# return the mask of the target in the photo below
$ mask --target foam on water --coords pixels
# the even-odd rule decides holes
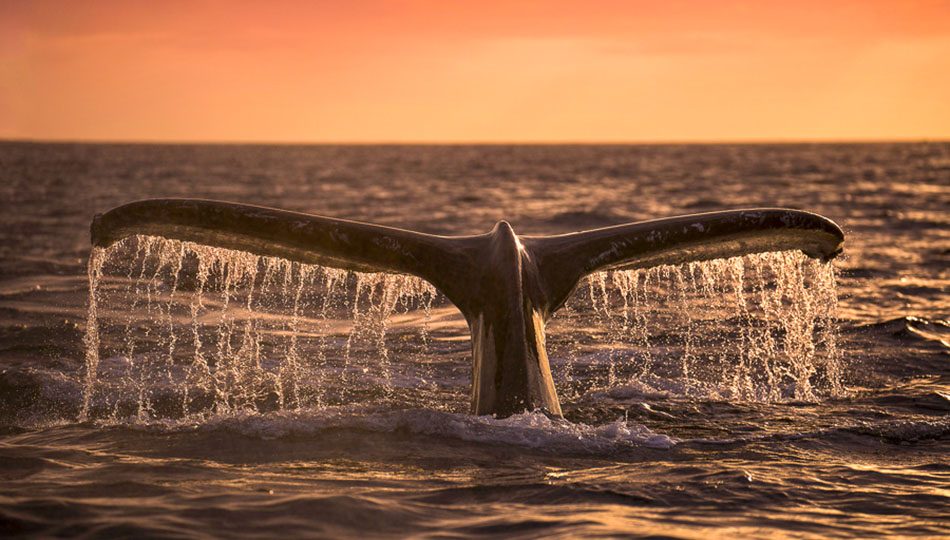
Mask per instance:
[[[479,443],[510,445],[545,450],[550,452],[603,453],[634,446],[663,449],[671,448],[681,441],[677,438],[655,433],[643,425],[630,423],[622,418],[604,425],[592,426],[549,417],[541,412],[526,412],[502,419],[430,409],[368,411],[358,406],[286,410],[265,414],[249,411],[209,415],[199,425],[189,420],[137,420],[120,424],[135,429],[168,433],[202,431],[234,433],[251,438],[266,440],[304,438],[318,438],[329,430],[341,429],[383,433],[399,432],[420,436],[433,436]]]
[[[85,343],[87,352],[80,418],[84,419],[207,419],[214,416],[304,410],[317,411],[356,404],[376,410],[427,408],[461,412],[467,408],[469,367],[445,361],[454,340],[433,341],[427,329],[437,291],[426,281],[408,275],[352,272],[155,237],[137,236],[105,249],[94,248],[89,263],[90,302]],[[656,395],[752,401],[813,400],[842,394],[842,368],[834,331],[836,302],[834,269],[798,254],[786,252],[640,270],[618,270],[592,274],[548,327],[548,341],[559,394],[566,400],[630,400]]]

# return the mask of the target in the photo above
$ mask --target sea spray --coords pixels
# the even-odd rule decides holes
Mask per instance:
[[[89,263],[90,303],[85,341],[87,352],[81,418],[172,417],[315,407],[367,397],[383,402],[392,394],[390,350],[386,343],[390,317],[395,313],[430,308],[437,291],[429,284],[412,276],[357,273],[155,237],[135,236],[104,250],[94,250]],[[340,335],[352,348],[355,356],[340,365]],[[428,334],[416,332],[414,341],[428,342]],[[347,296],[357,282],[360,298]]]
[[[591,276],[549,326],[549,341],[559,357],[567,359],[571,373],[599,373],[606,358],[613,368],[599,376],[556,381],[570,395],[615,387],[653,385],[664,394],[704,396],[719,399],[759,401],[810,400],[842,395],[842,359],[836,343],[836,298],[834,266],[815,261],[797,252],[780,252],[672,266],[602,272]],[[601,334],[591,339],[571,331],[584,327],[583,314],[592,312],[603,327]]]
[[[91,251],[87,266],[89,286],[89,295],[87,313],[86,331],[84,341],[86,358],[83,391],[83,398],[80,412],[79,421],[85,421],[88,416],[91,392],[96,380],[99,361],[99,344],[100,346],[98,323],[97,293],[102,274],[102,267],[105,255],[105,250],[95,246]]]
[[[90,302],[85,343],[87,353],[81,418],[204,418],[210,415],[362,405],[383,408],[425,407],[453,410],[467,410],[470,379],[462,337],[433,342],[429,327],[437,291],[426,281],[407,275],[353,272],[156,237],[136,236],[105,249],[94,248],[89,261]],[[596,273],[588,277],[548,326],[549,354],[562,402],[568,403],[605,391],[617,396],[640,393],[755,401],[810,400],[842,394],[842,363],[835,338],[835,269],[791,251],[673,266]],[[460,317],[454,331],[466,333]],[[393,332],[396,315],[405,323]],[[458,357],[458,366],[444,360]]]

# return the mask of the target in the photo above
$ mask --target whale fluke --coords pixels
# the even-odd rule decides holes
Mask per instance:
[[[430,282],[458,307],[467,320],[471,332],[473,352],[472,413],[505,416],[537,408],[560,416],[561,412],[545,350],[544,327],[585,275],[607,269],[643,268],[772,251],[798,250],[825,261],[840,253],[844,238],[841,228],[825,217],[804,211],[771,208],[723,211],[653,220],[560,235],[518,237],[508,223],[502,220],[488,234],[468,236],[438,236],[395,228],[243,204],[193,199],[156,199],[129,203],[94,217],[91,228],[92,244],[103,248],[131,235],[152,235],[356,271],[411,273]]]
[[[775,208],[764,208],[713,212],[658,219],[554,236],[523,236],[522,241],[529,251],[535,254],[553,311],[559,308],[571,293],[580,279],[593,272],[611,269],[628,269],[647,268],[662,265],[673,265],[766,252],[799,250],[811,257],[826,261],[840,254],[844,238],[842,231],[834,222],[817,214],[795,210]]]

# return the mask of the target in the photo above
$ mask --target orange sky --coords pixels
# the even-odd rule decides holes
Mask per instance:
[[[807,139],[950,139],[950,0],[772,1],[413,1],[354,0],[237,2],[232,0],[2,1],[0,5],[0,138],[174,141],[347,142],[412,141],[457,142],[802,140]]]

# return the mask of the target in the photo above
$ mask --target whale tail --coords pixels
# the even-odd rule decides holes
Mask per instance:
[[[724,211],[660,219],[554,236],[518,236],[507,222],[501,221],[488,234],[467,236],[437,236],[395,228],[236,203],[187,199],[156,199],[129,203],[94,217],[91,228],[92,244],[104,248],[130,235],[152,235],[350,270],[415,274],[431,283],[459,308],[470,326],[473,350],[472,413],[505,416],[533,409],[544,409],[553,414],[561,414],[544,345],[544,326],[556,310],[562,306],[583,276],[602,270],[643,268],[773,251],[800,250],[812,257],[828,260],[840,253],[845,236],[835,223],[817,214],[787,209],[755,209]]]

